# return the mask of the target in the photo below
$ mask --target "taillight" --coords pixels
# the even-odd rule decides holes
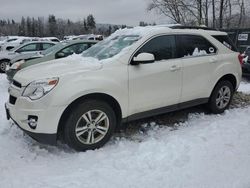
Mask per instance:
[[[243,60],[244,58],[243,54],[239,54],[238,56],[239,62],[241,65],[243,64]]]

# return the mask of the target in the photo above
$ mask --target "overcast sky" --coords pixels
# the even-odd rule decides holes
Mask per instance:
[[[153,22],[160,23],[164,23],[165,18],[153,12],[149,13],[146,9],[150,0],[0,0],[0,18],[7,18],[14,19],[20,21],[22,16],[27,16],[36,17],[41,16],[46,17],[50,14],[54,14],[57,18],[69,18],[76,21],[84,18],[89,14],[93,14],[96,19],[97,23],[125,24],[128,25],[138,25],[139,21]]]

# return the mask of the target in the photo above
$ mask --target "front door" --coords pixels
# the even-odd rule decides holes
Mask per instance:
[[[155,109],[168,106],[177,105],[179,102],[181,94],[182,76],[182,69],[181,60],[176,58],[176,47],[175,36],[164,35],[162,36],[158,36],[150,40],[137,51],[134,56],[135,57],[139,54],[144,52],[153,54],[155,58],[155,62],[151,63],[142,63],[138,65],[129,65],[129,113],[130,115]]]

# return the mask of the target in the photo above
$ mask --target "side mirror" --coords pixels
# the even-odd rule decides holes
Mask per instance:
[[[138,57],[133,57],[133,59],[131,63],[131,65],[139,65],[141,63],[153,63],[155,60],[155,58],[153,54],[149,53],[141,53],[136,56]]]
[[[56,56],[56,58],[61,58],[65,57],[65,53],[61,52],[59,52]]]

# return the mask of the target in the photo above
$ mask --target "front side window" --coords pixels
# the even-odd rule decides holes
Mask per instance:
[[[180,47],[179,46],[178,52],[178,56],[181,57],[198,56],[202,56],[207,55],[216,54],[217,50],[208,40],[201,36],[191,35],[177,35],[178,43]]]
[[[37,44],[30,44],[28,45],[27,45],[19,49],[18,48],[18,52],[22,52],[33,51],[37,51]]]
[[[176,51],[175,36],[159,36],[157,37],[152,39],[143,46],[135,55],[136,56],[141,53],[150,53],[154,55],[156,61],[171,59],[176,57]]]

